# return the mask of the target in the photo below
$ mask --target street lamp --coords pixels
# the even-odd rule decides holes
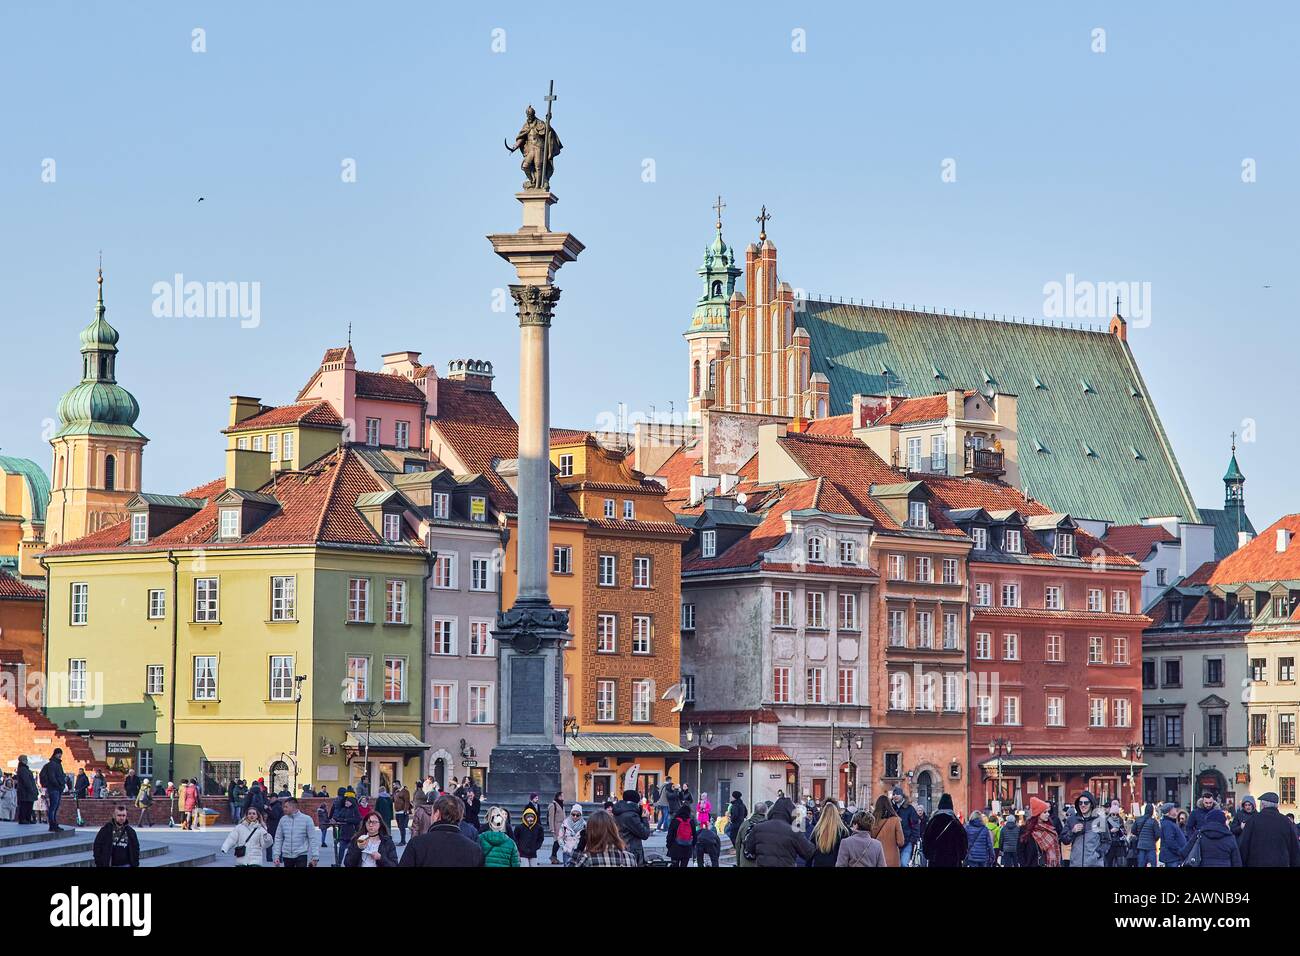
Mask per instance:
[[[292,753],[294,760],[294,782],[293,789],[294,797],[298,796],[298,750],[300,719],[300,707],[302,700],[302,683],[307,679],[307,675],[295,675],[295,738]]]
[[[363,763],[362,774],[364,779],[369,773],[368,753],[371,734],[371,727],[374,719],[383,715],[383,705],[381,701],[377,703],[368,703],[363,707],[354,707],[351,724],[354,734],[364,719],[366,729],[363,747]]]
[[[1144,751],[1143,745],[1137,741],[1122,746],[1120,755],[1129,761],[1130,770],[1129,779],[1131,804],[1137,805],[1138,801],[1135,784],[1135,763],[1141,759]]]
[[[996,799],[1001,803],[1004,797],[1003,774],[1003,758],[1012,754],[1013,750],[1013,741],[1009,738],[999,737],[991,740],[988,745],[989,754],[996,756],[996,773],[997,781],[995,785],[995,791]]]
[[[706,728],[703,733],[697,751],[697,777],[696,800],[698,801],[702,792],[702,755],[704,743],[712,743],[714,735],[711,729]],[[687,728],[685,736],[689,744],[693,741],[698,729],[701,725],[690,723]]]
[[[850,802],[850,795],[856,791],[856,765],[853,759],[853,750],[862,748],[866,737],[858,733],[840,731],[833,722],[832,727],[833,740],[832,763],[835,761],[839,747],[844,747],[846,753],[844,793],[842,795],[846,809]]]

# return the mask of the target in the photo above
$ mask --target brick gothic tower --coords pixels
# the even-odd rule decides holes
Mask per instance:
[[[728,352],[730,300],[742,271],[735,263],[734,251],[725,243],[722,234],[721,209],[725,207],[720,197],[716,206],[719,216],[715,223],[716,235],[705,251],[702,265],[698,271],[703,283],[702,293],[694,309],[689,329],[684,334],[688,347],[688,415],[691,422],[698,423],[703,409],[716,404],[719,370]]]

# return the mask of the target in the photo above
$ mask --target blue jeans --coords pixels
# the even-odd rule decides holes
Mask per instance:
[[[1140,849],[1137,852],[1137,865],[1139,868],[1156,867],[1156,851],[1153,849],[1146,850]]]
[[[900,867],[909,867],[915,844],[908,843],[900,850]]]
[[[58,812],[63,794],[62,790],[50,787],[46,789],[48,806],[47,817],[49,827],[52,831],[59,829],[58,822]]]

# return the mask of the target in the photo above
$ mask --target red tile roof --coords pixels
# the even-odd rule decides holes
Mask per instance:
[[[1139,561],[1145,560],[1157,542],[1171,542],[1179,540],[1161,525],[1116,525],[1109,528],[1102,539],[1106,545]]]
[[[874,424],[881,425],[899,425],[941,420],[945,418],[948,410],[947,395],[942,394],[905,399],[895,406],[893,410],[882,417]]]
[[[829,437],[851,437],[853,429],[852,414],[844,414],[815,420],[808,424],[805,434]]]
[[[691,534],[689,529],[674,522],[588,518],[588,524],[595,529],[616,532],[632,533],[640,535],[654,534],[687,539]]]
[[[0,600],[45,601],[45,592],[29,585],[4,571],[0,571]]]
[[[385,490],[380,481],[369,471],[355,451],[343,447],[301,470],[281,472],[258,490],[276,498],[280,506],[263,523],[234,543],[215,541],[218,513],[216,498],[224,483],[216,481],[202,488],[214,490],[200,511],[142,545],[129,545],[130,522],[124,521],[78,539],[47,549],[46,555],[93,553],[115,551],[154,551],[164,548],[222,548],[277,547],[335,543],[393,547],[382,540],[355,508],[359,495]],[[420,543],[412,538],[403,546],[416,548]]]
[[[1222,559],[1210,579],[1210,584],[1217,585],[1300,579],[1300,541],[1295,540],[1300,533],[1300,513],[1283,516],[1243,547]],[[1277,533],[1280,529],[1290,532],[1291,541],[1284,552],[1278,553],[1276,549]]]
[[[757,563],[766,552],[780,545],[786,536],[784,517],[788,511],[811,507],[816,494],[818,479],[812,479],[785,485],[781,497],[768,507],[761,522],[746,535],[712,558],[700,557],[698,543],[692,545],[683,558],[682,572],[751,567]]]
[[[342,421],[329,402],[319,400],[269,408],[258,414],[243,420],[224,430],[225,434],[258,429],[296,424],[336,428],[342,428]]]
[[[414,382],[403,375],[393,372],[375,372],[356,370],[356,397],[411,403],[426,403],[426,395]]]
[[[735,746],[724,745],[704,748],[702,757],[703,761],[747,761],[750,757],[750,749],[748,745]],[[793,759],[780,747],[775,745],[763,745],[755,744],[752,749],[753,760],[764,762],[789,762]],[[697,755],[700,747],[690,747],[684,761],[689,762],[699,759]]]

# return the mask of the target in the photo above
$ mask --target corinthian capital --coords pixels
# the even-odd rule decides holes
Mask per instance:
[[[509,288],[512,296],[516,303],[520,326],[550,326],[554,307],[560,297],[561,290],[557,287],[549,285],[532,285],[512,284]]]

